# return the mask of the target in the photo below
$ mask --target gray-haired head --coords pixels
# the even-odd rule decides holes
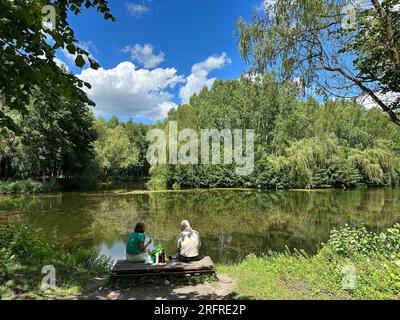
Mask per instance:
[[[182,231],[186,229],[186,228],[190,228],[190,224],[188,220],[183,220],[181,223],[181,229]]]

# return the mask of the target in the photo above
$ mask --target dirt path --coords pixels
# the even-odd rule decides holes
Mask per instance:
[[[226,275],[220,274],[218,276],[218,281],[193,285],[174,285],[167,283],[160,285],[137,285],[130,287],[126,287],[104,288],[104,279],[100,278],[94,279],[89,285],[79,299],[114,300],[165,300],[188,299],[197,300],[201,299],[210,300],[219,300],[228,299],[232,296],[234,289],[234,281]]]

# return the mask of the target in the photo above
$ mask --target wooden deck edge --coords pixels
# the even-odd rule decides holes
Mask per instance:
[[[206,270],[186,271],[182,272],[182,271],[175,272],[175,271],[168,272],[146,273],[111,273],[110,276],[111,279],[122,278],[146,277],[157,277],[161,276],[178,275],[184,276],[187,275],[193,275],[198,274],[202,275],[207,274],[216,274],[216,272],[215,268],[213,269]]]

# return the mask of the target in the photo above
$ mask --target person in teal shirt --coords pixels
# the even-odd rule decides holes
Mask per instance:
[[[147,257],[146,251],[147,247],[151,244],[151,238],[146,245],[144,244],[145,240],[145,224],[142,222],[138,222],[134,230],[130,235],[127,243],[126,252],[126,260],[133,262],[144,262]]]

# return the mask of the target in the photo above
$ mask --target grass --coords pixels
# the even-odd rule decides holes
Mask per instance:
[[[104,257],[99,257],[96,251],[80,248],[69,251],[59,246],[46,243],[43,241],[38,233],[25,228],[20,229],[12,226],[0,229],[0,299],[52,299],[58,296],[65,296],[78,294],[91,278],[108,274],[110,270],[111,264],[109,259]],[[43,266],[53,265],[56,271],[56,290],[43,290],[41,285],[43,277],[46,275],[41,273]]]
[[[363,228],[359,229],[344,228],[343,230],[334,231],[328,243],[314,256],[308,256],[301,252],[289,253],[276,253],[261,257],[250,255],[241,263],[233,265],[218,265],[218,272],[227,274],[236,280],[235,294],[238,299],[294,299],[306,299],[393,300],[400,300],[400,271],[399,248],[400,238],[399,233],[400,225],[396,225],[393,229],[369,239],[371,233],[365,233]],[[375,242],[379,238],[386,243],[377,251]],[[352,288],[351,282],[351,269],[355,270],[355,284]],[[369,251],[364,250],[373,242],[374,244]]]

